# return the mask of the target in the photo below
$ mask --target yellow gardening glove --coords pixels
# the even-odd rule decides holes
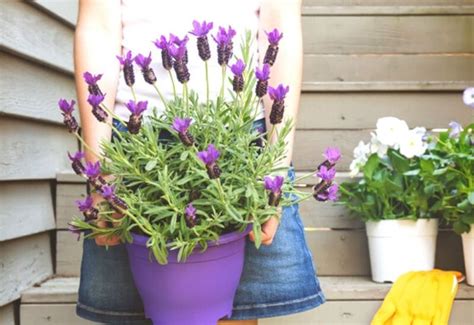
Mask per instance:
[[[455,271],[449,271],[433,270],[436,272],[439,283],[437,304],[436,308],[436,312],[433,321],[433,325],[444,324],[448,324],[449,319],[451,312],[452,307],[458,288],[458,282],[462,281],[463,277],[462,273]]]

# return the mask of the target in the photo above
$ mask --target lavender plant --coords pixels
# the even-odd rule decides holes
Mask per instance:
[[[86,73],[84,77],[89,86],[90,97],[88,101],[96,118],[105,124],[109,114],[129,129],[127,133],[119,130],[110,124],[119,141],[102,141],[101,148],[103,154],[97,163],[83,162],[84,153],[69,154],[74,172],[86,178],[92,191],[100,193],[105,200],[95,208],[90,197],[77,202],[83,217],[76,217],[70,224],[71,232],[91,231],[85,236],[118,235],[125,241],[132,241],[132,233],[141,234],[149,237],[147,245],[159,263],[166,264],[169,249],[179,251],[178,258],[182,262],[198,247],[206,250],[208,241],[217,240],[223,233],[245,230],[251,223],[255,236],[255,246],[261,245],[261,225],[272,216],[278,216],[278,207],[292,204],[313,196],[320,201],[337,199],[337,185],[333,182],[336,162],[341,158],[338,149],[329,149],[325,154],[326,160],[315,169],[321,181],[310,194],[296,189],[286,175],[287,167],[277,167],[286,155],[285,140],[294,125],[291,119],[284,120],[285,96],[291,90],[285,85],[269,86],[270,67],[275,61],[282,34],[276,30],[268,34],[270,44],[265,64],[254,72],[250,68],[253,60],[250,50],[252,39],[250,32],[243,37],[239,57],[233,54],[233,39],[236,33],[232,28],[220,28],[213,38],[217,44],[217,63],[223,68],[219,97],[210,99],[207,67],[212,57],[207,35],[213,28],[212,22],[194,23],[191,34],[197,37],[199,56],[206,67],[205,81],[207,86],[206,100],[202,100],[187,85],[191,75],[188,69],[188,35],[181,39],[173,35],[160,37],[154,44],[161,50],[161,64],[169,75],[174,91],[173,99],[165,99],[160,91],[155,72],[152,67],[152,56],[139,54],[134,57],[131,52],[119,58],[126,83],[131,88],[134,98],[126,104],[131,113],[129,120],[124,121],[103,104],[104,95],[97,84],[102,76]],[[145,81],[155,89],[165,111],[159,115],[155,109],[144,117],[144,112],[151,109],[151,103],[137,100],[133,87],[135,82],[134,65],[139,66]],[[267,91],[273,102],[270,133],[277,132],[276,141],[270,145],[266,136],[253,128],[256,112]],[[67,128],[90,150],[79,134],[79,128],[72,114],[75,101],[61,100],[59,104]],[[97,221],[107,221],[110,226],[105,228],[97,226]],[[232,95],[230,100],[226,100],[223,93],[227,89]],[[113,179],[107,183],[103,175],[113,175]],[[178,93],[176,80],[182,85],[182,91]],[[123,216],[118,219],[112,217],[117,211]],[[227,69],[232,71],[232,78],[227,77]],[[317,175],[312,172],[300,178]]]

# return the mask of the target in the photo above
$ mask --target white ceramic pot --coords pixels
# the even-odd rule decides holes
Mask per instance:
[[[436,245],[436,240],[438,232],[438,219],[420,219],[415,221],[411,220],[385,220],[374,222],[366,222],[366,228],[368,239],[372,276],[372,280],[376,282],[394,282],[401,275],[409,271],[430,270],[434,268]]]
[[[471,229],[470,232],[462,234],[462,238],[464,255],[464,259],[466,271],[467,284],[473,286],[474,286],[474,225],[471,225]]]

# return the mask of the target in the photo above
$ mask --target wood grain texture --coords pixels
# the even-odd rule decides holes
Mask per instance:
[[[0,188],[0,242],[33,234],[50,230],[55,228],[55,224],[51,186],[48,181],[40,181],[24,182],[2,182]]]
[[[67,151],[73,153],[79,148],[75,137],[67,132],[66,127],[39,123],[6,117],[0,118],[0,128],[1,132],[0,143],[0,180],[51,179],[55,178],[57,171],[70,170],[70,163],[67,155]]]
[[[76,24],[79,2],[77,1],[68,1],[46,0],[26,0],[30,3],[42,9],[72,26]]]
[[[303,93],[297,121],[297,129],[330,129],[340,133],[340,129],[369,129],[374,128],[378,118],[386,116],[395,116],[405,120],[410,127],[423,126],[429,129],[435,128],[446,127],[450,121],[455,120],[464,124],[474,121],[474,112],[462,103],[462,91],[457,92],[364,92],[356,93],[352,92],[336,93]]]
[[[0,29],[3,31],[0,34],[0,46],[9,51],[64,71],[69,73],[73,72],[72,52],[73,40],[73,29],[52,17],[28,4],[20,1],[3,1],[0,19]]]
[[[320,6],[316,5],[310,6],[304,6],[301,13],[305,16],[355,16],[391,16],[414,15],[465,15],[474,13],[474,5],[453,5],[449,3],[442,5],[416,5],[416,2],[413,2],[409,5],[404,5],[400,6],[396,5],[365,5],[367,4],[349,6],[347,5],[336,6],[332,5]]]
[[[77,208],[75,201],[82,198],[86,196],[86,185],[78,183],[79,184],[70,184],[58,183],[56,189],[56,227],[59,229],[67,229],[69,222],[76,216],[81,216],[81,214]]]
[[[20,307],[20,317],[22,325],[88,325],[99,324],[97,323],[86,320],[76,315],[76,304],[49,304],[45,305],[39,304],[22,304]]]
[[[0,307],[19,298],[22,291],[43,280],[52,275],[53,270],[51,254],[50,238],[48,233],[42,233],[34,235],[4,242],[0,242],[0,277]]]
[[[78,242],[76,235],[66,230],[57,230],[56,253],[56,269],[55,273],[60,276],[80,276],[80,267],[82,254],[83,242],[83,235]]]
[[[314,54],[344,54],[367,53],[470,53],[474,50],[473,32],[474,16],[464,16],[338,16],[302,17],[303,26],[304,52]]]
[[[320,82],[306,81],[302,83],[302,91],[305,92],[368,92],[378,92],[397,91],[401,92],[410,91],[428,91],[432,92],[461,91],[470,86],[472,82],[468,81],[365,81],[343,82],[324,81]]]
[[[426,55],[422,54],[414,55],[392,54],[347,54],[343,55],[333,54],[318,55],[314,54],[308,54],[304,56],[304,67],[303,80],[308,82],[317,81],[334,81],[347,82],[370,81],[431,81],[474,80],[474,54],[432,54]]]
[[[16,325],[15,323],[14,310],[14,305],[15,304],[11,303],[0,308],[0,324],[5,325]]]
[[[314,5],[319,6],[359,6],[361,5],[370,6],[429,6],[462,5],[474,5],[474,0],[415,0],[417,1],[409,0],[303,0],[303,4],[306,6]]]
[[[75,97],[74,81],[72,77],[66,74],[30,62],[5,52],[0,52],[0,70],[2,76],[0,80],[1,85],[0,90],[0,114],[4,114],[49,122],[62,123],[63,119],[58,107],[58,102],[59,98],[71,99]],[[74,115],[78,117],[77,110]]]

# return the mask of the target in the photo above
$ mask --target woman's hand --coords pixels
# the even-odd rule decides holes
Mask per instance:
[[[262,224],[262,244],[265,245],[271,245],[278,229],[279,223],[279,218],[275,216],[272,216],[272,217]],[[249,234],[249,238],[251,241],[255,241],[255,236],[253,231],[252,230]],[[279,213],[281,216],[281,207],[279,207]]]
[[[120,237],[116,236],[100,235],[96,237],[95,236],[95,241],[98,246],[114,246],[120,244]],[[91,196],[93,200],[93,206],[97,208],[99,203],[105,200],[104,199],[99,193],[91,193]],[[97,227],[101,228],[105,228],[109,227],[108,223],[106,220],[102,220],[98,219],[96,223]],[[122,215],[118,213],[114,213],[111,217],[118,219],[122,217]]]

